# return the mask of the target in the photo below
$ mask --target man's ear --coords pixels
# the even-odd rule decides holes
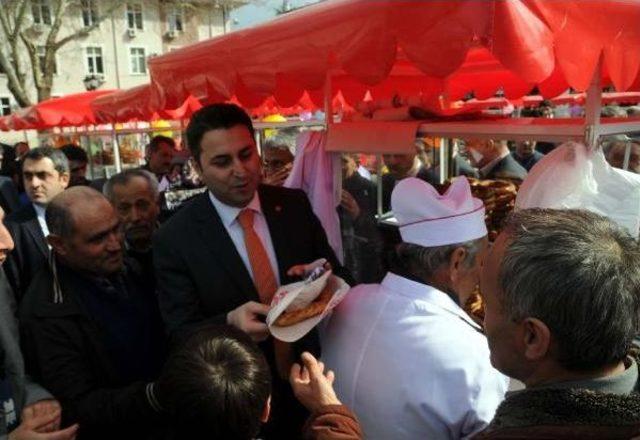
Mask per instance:
[[[454,282],[457,280],[461,269],[463,266],[468,254],[467,250],[463,247],[457,247],[451,254],[449,261],[449,266],[450,280]]]
[[[69,184],[70,180],[70,173],[66,172],[64,173],[60,173],[59,178],[59,179],[62,183],[65,189],[66,188],[67,188]]]
[[[50,234],[45,238],[49,244],[56,253],[63,256],[67,255],[68,251],[65,245],[64,240],[59,236],[55,234]]]
[[[269,419],[270,414],[271,410],[271,396],[269,396],[265,404],[261,418],[261,423],[266,423]]]
[[[536,318],[527,318],[522,321],[521,325],[523,326],[523,338],[524,354],[527,359],[531,361],[537,361],[542,359],[548,355],[551,344],[551,332],[545,323]]]

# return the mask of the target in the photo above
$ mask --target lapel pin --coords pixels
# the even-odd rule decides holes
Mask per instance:
[[[282,211],[282,207],[280,205],[276,205],[275,207],[275,211],[279,213]]]

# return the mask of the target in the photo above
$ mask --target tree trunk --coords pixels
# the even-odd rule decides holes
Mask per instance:
[[[39,87],[38,86],[37,93],[38,102],[41,102],[50,98],[51,96],[52,87],[49,85],[43,85]]]
[[[20,85],[16,83],[16,81],[9,80],[7,83],[7,87],[12,94],[17,103],[21,107],[27,107],[33,104],[31,100],[25,90]]]

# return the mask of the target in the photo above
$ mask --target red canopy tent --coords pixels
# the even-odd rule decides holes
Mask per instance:
[[[170,119],[175,120],[188,119],[192,113],[202,107],[202,103],[192,95],[188,95],[182,104],[176,108],[171,110],[158,108],[151,100],[152,91],[149,84],[140,86],[106,95],[97,98],[90,104],[99,123],[112,123],[134,121],[147,121],[159,119]],[[305,111],[314,111],[318,109],[306,93],[295,105],[286,108],[280,107],[273,98],[266,100],[257,107],[249,109],[252,116],[260,118],[266,115],[277,113],[284,115],[300,114]],[[228,101],[240,104],[237,98],[233,96]]]
[[[105,95],[112,94],[114,90],[97,90],[93,91],[69,95],[44,101],[29,107],[21,109],[10,115],[0,119],[0,129],[5,130],[42,129],[71,126],[92,125],[97,123],[96,119],[90,104],[95,98]]]
[[[602,80],[605,85],[611,83],[620,91],[640,87],[640,2],[624,0],[532,0],[494,1],[460,0],[436,1],[398,0],[337,0],[318,4],[286,15],[269,23],[209,40],[149,60],[154,98],[161,106],[176,106],[191,94],[203,102],[227,100],[235,95],[245,107],[257,107],[270,95],[282,106],[291,106],[307,91],[316,105],[321,106],[325,84],[330,84],[334,92],[340,91],[351,105],[362,100],[368,89],[375,99],[390,97],[398,93],[403,95],[443,96],[451,102],[471,91],[480,99],[491,97],[500,88],[507,98],[520,98],[537,85],[544,97],[557,96],[570,86],[579,91],[586,90],[602,56]]]
[[[154,108],[150,103],[151,91],[149,85],[142,85],[129,89],[120,91],[99,97],[91,102],[91,108],[95,114],[96,120],[100,123],[111,123],[135,121],[148,121],[160,119],[182,119],[189,118],[191,114],[202,107],[199,101],[191,96],[187,97],[182,104],[171,110]]]

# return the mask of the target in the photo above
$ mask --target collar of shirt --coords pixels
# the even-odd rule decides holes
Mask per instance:
[[[637,385],[639,375],[637,362],[629,355],[625,360],[625,371],[615,375],[603,377],[573,381],[569,381],[553,383],[533,387],[530,389],[585,389],[598,392],[609,393],[619,395],[627,395],[634,391]]]
[[[229,228],[232,223],[236,220],[238,215],[242,210],[247,208],[251,209],[255,212],[262,214],[262,212],[257,190],[253,198],[248,205],[243,208],[233,207],[222,202],[218,199],[209,191],[209,197],[212,203],[219,215],[225,227]]]
[[[32,205],[36,213],[38,223],[41,229],[44,236],[45,237],[49,236],[49,231],[46,222],[45,214],[46,208],[40,205],[33,203],[32,204]]]
[[[497,157],[480,169],[480,172],[481,176],[485,176],[489,174],[495,166],[511,153],[508,151],[506,151],[502,153]]]
[[[437,306],[445,311],[454,315],[463,320],[474,328],[475,330],[482,331],[481,327],[474,322],[472,318],[445,293],[431,286],[424,284],[405,278],[393,273],[387,273],[381,284],[386,289],[399,295],[412,299],[425,301]]]
[[[32,203],[32,205],[35,211],[38,218],[45,218],[46,207],[44,207],[38,204],[34,203]]]

